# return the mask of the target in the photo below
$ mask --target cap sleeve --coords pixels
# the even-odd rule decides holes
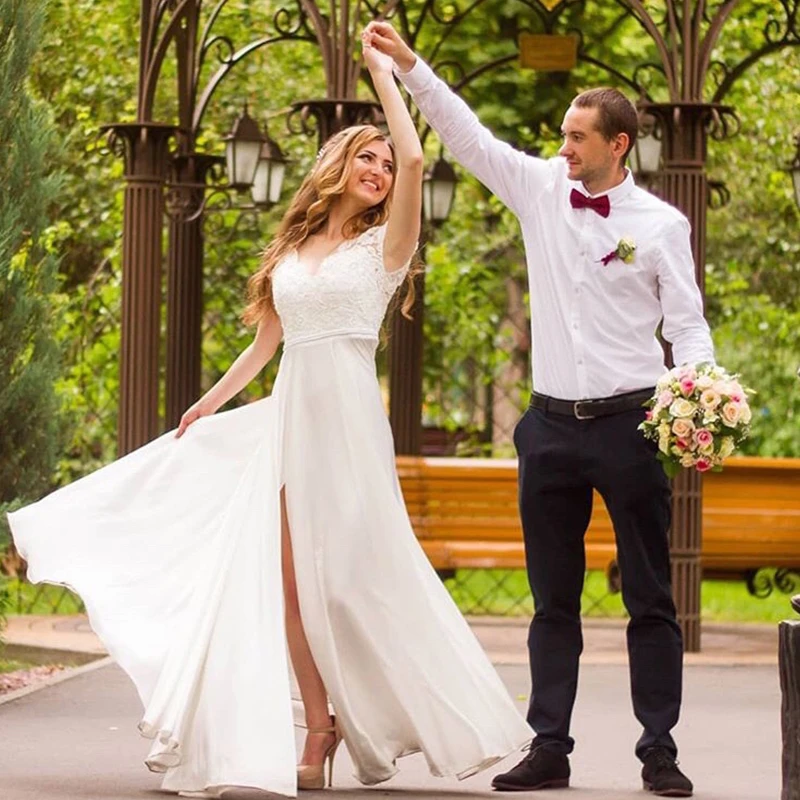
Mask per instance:
[[[390,271],[386,270],[383,258],[383,250],[387,227],[387,223],[371,228],[364,235],[364,243],[372,258],[373,262],[376,266],[379,282],[383,290],[390,296],[398,289],[403,282],[408,272],[413,256],[407,262],[397,269]],[[415,251],[418,246],[418,242]]]

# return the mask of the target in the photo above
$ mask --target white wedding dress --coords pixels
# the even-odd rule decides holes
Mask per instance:
[[[533,734],[516,709],[491,664],[419,547],[407,517],[395,469],[391,434],[382,403],[374,362],[379,326],[405,270],[387,274],[382,261],[384,226],[342,244],[311,276],[293,252],[274,271],[274,299],[284,328],[285,348],[272,397],[196,421],[180,440],[171,432],[106,467],[9,516],[16,545],[29,564],[29,579],[72,586],[83,598],[94,630],[136,685],[145,709],[139,730],[155,740],[146,764],[165,773],[165,790],[216,794],[225,786],[256,787],[287,796],[296,796],[293,712],[285,637],[280,559],[280,489],[285,487],[302,620],[360,782],[374,785],[395,775],[397,757],[421,750],[433,775],[466,777],[490,765],[528,740]]]

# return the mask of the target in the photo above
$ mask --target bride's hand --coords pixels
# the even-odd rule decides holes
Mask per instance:
[[[190,425],[200,418],[206,416],[213,414],[214,410],[210,408],[200,400],[187,409],[182,416],[175,437],[180,438],[185,432]]]
[[[392,74],[393,60],[391,56],[381,52],[372,45],[372,35],[365,30],[361,35],[363,53],[366,65],[372,75],[383,73]]]
[[[370,45],[372,49],[391,57],[401,72],[407,72],[413,68],[416,61],[416,56],[414,52],[398,33],[390,23],[373,20],[367,25],[362,34],[362,41]]]

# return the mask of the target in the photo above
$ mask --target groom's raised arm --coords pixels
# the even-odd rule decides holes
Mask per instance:
[[[395,73],[410,93],[425,118],[460,164],[470,171],[518,216],[522,216],[532,200],[550,179],[550,169],[547,161],[526,155],[498,139],[482,125],[472,110],[432,70],[422,59],[416,56],[388,23],[372,22],[366,27],[366,34],[372,34],[372,45],[392,56],[396,66]]]

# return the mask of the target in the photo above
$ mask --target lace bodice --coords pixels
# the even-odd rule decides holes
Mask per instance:
[[[408,264],[394,272],[387,272],[383,263],[383,245],[386,229],[386,225],[370,228],[359,237],[344,242],[323,260],[315,274],[309,274],[305,265],[298,259],[296,250],[291,252],[278,264],[273,273],[273,294],[275,306],[283,326],[285,346],[330,336],[351,334],[377,338],[390,299],[403,280],[408,270]]]

